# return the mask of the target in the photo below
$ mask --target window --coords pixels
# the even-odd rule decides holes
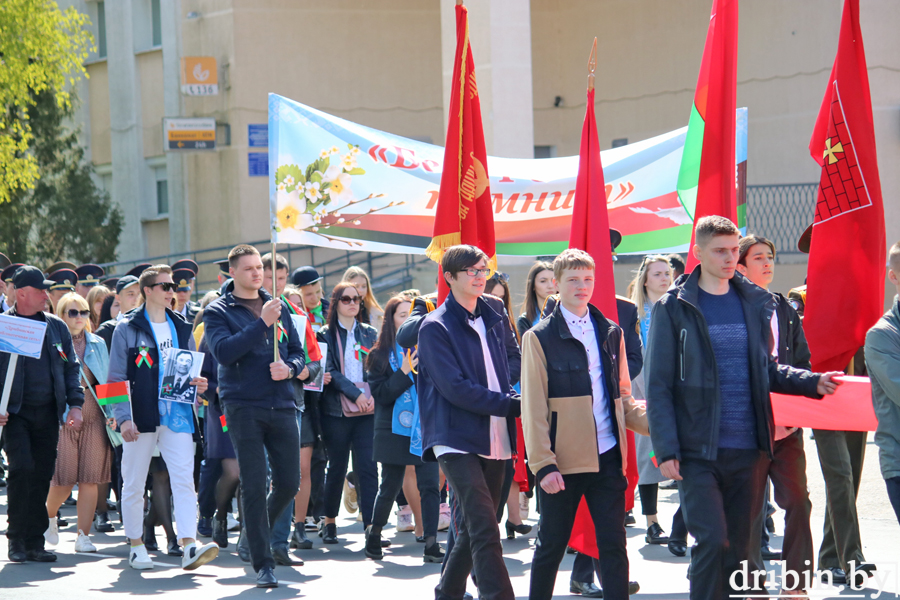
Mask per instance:
[[[156,212],[158,216],[164,216],[168,214],[169,210],[169,205],[166,167],[158,167],[154,169],[155,179],[156,205]]]
[[[557,156],[556,146],[542,145],[538,146],[534,146],[534,158],[539,159],[549,158],[553,158]]]
[[[101,1],[97,3],[97,39],[96,41],[98,53],[98,58],[103,59],[107,57],[106,31],[105,14],[105,1]]]
[[[161,17],[160,0],[151,0],[152,41],[151,42],[153,47],[158,47],[162,45]]]

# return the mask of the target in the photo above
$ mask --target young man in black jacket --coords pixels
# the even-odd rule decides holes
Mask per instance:
[[[768,533],[765,526],[766,501],[757,519],[762,538],[760,555],[756,557],[755,566],[764,570],[763,560],[779,560],[784,558],[785,568],[800,575],[800,582],[811,581],[814,563],[813,544],[810,523],[811,503],[807,486],[805,455],[801,428],[776,426],[773,449],[774,453],[767,475],[771,480],[777,504],[785,510],[785,526],[783,550],[780,552],[770,549]],[[799,315],[784,296],[778,293],[773,293],[776,304],[771,323],[772,341],[771,351],[779,363],[805,370],[811,370],[810,354]],[[767,290],[773,279],[776,252],[774,242],[752,234],[740,239],[737,271],[761,288]],[[792,591],[784,589],[784,593],[804,593],[800,589]]]
[[[424,460],[438,460],[460,504],[464,518],[453,547],[446,559],[441,579],[435,590],[435,600],[458,600],[464,596],[467,577],[475,566],[479,596],[486,600],[511,600],[515,597],[503,559],[496,512],[500,504],[505,465],[515,447],[516,433],[515,417],[520,414],[520,398],[510,386],[510,368],[504,343],[508,321],[481,297],[486,283],[488,257],[477,247],[462,245],[447,249],[441,263],[442,274],[451,291],[444,303],[424,318],[418,334],[419,354],[418,389],[423,440]]]
[[[274,561],[270,545],[270,530],[276,519],[288,506],[299,489],[300,469],[300,441],[292,380],[305,370],[301,333],[297,332],[286,304],[263,289],[263,265],[257,249],[240,244],[229,252],[229,272],[233,280],[227,284],[223,296],[208,306],[204,312],[205,336],[211,352],[219,363],[218,393],[223,406],[240,469],[243,516],[258,587],[277,587],[278,583],[274,575]],[[272,492],[267,495],[267,466],[272,466]],[[274,359],[275,344],[279,345],[279,360]]]
[[[47,289],[52,284],[37,267],[21,265],[13,277],[15,288],[15,306],[5,314],[47,324],[40,358],[18,357],[6,414],[0,414],[0,425],[5,436],[5,447],[9,463],[8,486],[8,525],[9,559],[14,562],[51,562],[57,560],[57,555],[44,550],[44,532],[49,528],[45,504],[55,466],[60,424],[67,405],[69,410],[65,425],[80,431],[82,424],[81,408],[85,400],[79,377],[80,367],[69,330],[62,320],[43,311],[48,299]],[[0,351],[0,390],[4,386],[11,354]]]
[[[775,303],[771,295],[736,272],[740,232],[730,220],[712,215],[696,222],[694,254],[701,264],[654,306],[645,362],[651,440],[664,477],[682,481],[680,490],[685,522],[698,543],[692,554],[690,599],[722,600],[730,588],[735,593],[746,592],[751,582],[737,581],[742,561],[750,561],[758,554],[759,529],[754,526],[762,504],[768,462],[773,456],[774,423],[769,391],[813,397],[833,393],[839,382],[832,379],[840,373],[815,374],[778,364],[771,354],[771,318]]]

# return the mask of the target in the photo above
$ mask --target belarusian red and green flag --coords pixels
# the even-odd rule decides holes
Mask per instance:
[[[127,381],[113,383],[96,385],[95,390],[97,401],[100,406],[105,406],[118,403],[129,402],[130,398],[129,382]]]
[[[725,216],[742,228],[746,220],[745,208],[738,214],[736,197],[735,141],[736,133],[736,77],[738,26],[738,0],[714,0],[694,100],[691,111],[677,184],[678,199],[694,223],[700,218],[711,215]],[[697,261],[689,250],[688,254],[687,271],[691,270]],[[695,240],[692,231],[691,248]]]

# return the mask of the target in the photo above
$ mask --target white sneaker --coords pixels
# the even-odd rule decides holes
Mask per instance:
[[[96,552],[97,548],[93,545],[88,535],[86,535],[80,530],[78,530],[78,536],[75,545],[75,553],[89,553]]]
[[[443,502],[440,506],[438,529],[438,531],[444,531],[448,530],[451,524],[451,512],[449,504]]]
[[[216,558],[219,552],[219,547],[214,543],[198,546],[195,542],[184,547],[184,553],[182,561],[182,568],[185,570],[193,570],[211,561]]]
[[[407,505],[402,507],[397,513],[397,532],[405,532],[414,531],[415,527],[413,521],[413,514],[411,508]]]
[[[231,532],[240,531],[241,525],[239,521],[230,513],[228,513],[227,518],[227,530]]]
[[[45,541],[52,546],[56,546],[59,542],[59,534],[56,516],[48,518],[48,528],[44,533]]]
[[[142,543],[140,546],[131,546],[129,557],[129,565],[136,570],[152,570],[154,565],[146,550],[145,546]]]
[[[519,492],[519,501],[520,517],[523,521],[528,519],[529,513],[529,500],[530,500],[524,492]]]

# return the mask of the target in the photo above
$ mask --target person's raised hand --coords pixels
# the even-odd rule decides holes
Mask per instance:
[[[566,489],[565,488],[563,477],[559,471],[553,471],[545,476],[540,483],[541,488],[547,493],[551,494],[555,494]]]
[[[821,374],[817,386],[817,391],[819,395],[831,395],[835,393],[837,388],[844,383],[844,381],[836,378],[845,376],[844,372],[834,371]]]
[[[270,372],[272,380],[278,381],[290,378],[290,367],[282,360],[270,363]]]
[[[282,312],[282,305],[280,299],[272,299],[265,303],[261,312],[261,317],[268,327],[272,327],[278,320],[281,316]]]
[[[671,459],[660,464],[660,473],[667,479],[678,481],[683,479],[680,473],[680,462],[676,459]]]
[[[139,436],[139,432],[131,419],[122,424],[120,430],[122,435],[125,442],[133,442],[137,440]]]

